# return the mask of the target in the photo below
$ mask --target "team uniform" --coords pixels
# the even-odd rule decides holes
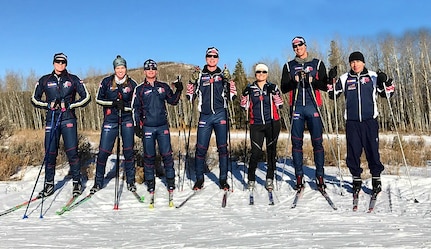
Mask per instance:
[[[144,151],[144,155],[143,159],[144,165],[144,172],[149,192],[154,191],[155,185],[155,178],[154,174],[156,153],[155,144],[157,142],[164,166],[167,181],[168,189],[172,191],[175,187],[174,179],[175,175],[174,164],[172,154],[169,126],[168,127],[167,112],[165,102],[172,105],[178,104],[180,97],[181,91],[177,90],[174,94],[168,84],[156,80],[153,86],[146,80],[136,87],[132,101],[134,125],[142,128]]]
[[[249,85],[249,93],[245,96],[241,96],[241,106],[245,109],[249,109],[250,137],[251,141],[251,155],[249,163],[248,175],[249,187],[254,185],[256,178],[255,173],[257,166],[257,164],[261,158],[263,152],[262,149],[264,138],[266,141],[267,162],[266,182],[272,183],[276,166],[276,150],[278,138],[280,131],[280,116],[277,110],[282,107],[283,102],[278,88],[275,84],[267,82],[261,90],[255,81],[253,83]],[[275,92],[271,93],[268,88],[273,88]]]
[[[317,59],[302,59],[296,58],[284,65],[282,74],[281,85],[281,89],[283,93],[289,92],[290,96],[291,116],[293,120],[291,130],[292,154],[296,177],[298,181],[297,183],[298,187],[301,186],[303,178],[303,140],[305,124],[310,132],[313,149],[315,166],[316,166],[316,177],[323,185],[324,169],[324,163],[323,130],[322,121],[318,109],[322,104],[322,102],[319,90],[327,91],[327,79],[326,68],[323,62]]]
[[[103,122],[99,147],[99,152],[97,157],[95,181],[95,190],[101,189],[104,185],[104,180],[106,164],[108,158],[112,153],[112,151],[115,141],[119,134],[119,127],[121,124],[121,137],[123,149],[125,174],[128,187],[133,187],[135,182],[134,151],[134,129],[131,104],[132,102],[133,92],[137,85],[137,84],[134,80],[127,76],[122,80],[116,80],[115,74],[105,78],[101,81],[97,95],[96,103],[103,107],[104,120]],[[122,99],[124,103],[124,110],[121,111],[121,116],[119,116],[119,110],[114,106],[117,99]]]
[[[45,185],[53,186],[55,173],[56,159],[58,152],[60,136],[63,137],[65,151],[70,165],[70,172],[73,178],[74,189],[77,193],[81,191],[81,185],[80,162],[77,150],[78,146],[77,123],[75,112],[75,108],[83,107],[89,103],[91,98],[84,84],[76,75],[70,74],[65,69],[59,76],[53,72],[40,78],[35,87],[31,101],[35,107],[47,110],[46,115],[45,142],[45,151],[49,153],[45,165]],[[76,94],[80,96],[76,100]],[[45,98],[41,97],[45,94]]]
[[[229,84],[227,79],[224,78],[222,70],[218,67],[213,71],[209,71],[206,64],[201,72],[196,84],[188,84],[188,95],[191,100],[196,94],[198,101],[198,109],[200,113],[198,125],[196,150],[195,161],[195,166],[196,180],[195,187],[201,188],[204,181],[204,172],[205,158],[207,153],[212,132],[214,130],[216,138],[216,142],[219,156],[219,170],[220,168],[219,180],[221,188],[229,188],[227,183],[228,161],[227,139],[228,133],[227,98],[233,99],[236,94],[236,89],[234,84]]]

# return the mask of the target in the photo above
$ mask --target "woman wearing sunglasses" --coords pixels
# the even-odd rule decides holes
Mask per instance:
[[[261,158],[263,152],[262,147],[264,139],[266,140],[267,164],[265,187],[268,191],[272,191],[274,187],[273,182],[276,163],[276,152],[277,142],[280,131],[280,116],[278,110],[282,108],[283,102],[277,85],[267,81],[268,75],[268,67],[264,64],[257,64],[255,67],[255,76],[256,80],[252,83],[247,85],[242,94],[241,101],[241,107],[249,111],[250,134],[251,146],[251,155],[249,163],[248,178],[248,186],[249,190],[254,190],[256,178],[255,173],[257,164]]]

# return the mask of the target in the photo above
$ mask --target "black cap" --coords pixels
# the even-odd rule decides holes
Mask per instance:
[[[364,57],[362,53],[358,51],[354,51],[356,52],[351,53],[349,57],[349,63],[355,60],[357,60],[361,61],[365,63],[365,61]]]

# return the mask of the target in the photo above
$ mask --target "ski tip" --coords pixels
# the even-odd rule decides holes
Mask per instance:
[[[416,199],[415,198],[414,203],[418,203],[420,202]]]

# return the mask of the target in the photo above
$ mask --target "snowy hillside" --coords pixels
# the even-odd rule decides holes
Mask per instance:
[[[263,186],[265,165],[261,163],[257,172],[257,189],[255,193],[255,206],[248,205],[248,192],[244,191],[243,166],[234,165],[233,184],[233,192],[229,193],[226,209],[221,207],[223,191],[218,189],[218,171],[213,171],[206,175],[205,188],[191,199],[181,208],[169,208],[165,181],[157,178],[156,189],[155,209],[149,209],[149,196],[144,185],[138,185],[138,193],[145,196],[145,202],[140,204],[126,188],[125,183],[120,182],[120,197],[119,210],[113,210],[115,179],[110,179],[106,187],[80,206],[60,216],[55,213],[71,198],[72,184],[70,179],[65,179],[67,169],[57,171],[56,176],[57,185],[55,194],[44,201],[41,219],[41,200],[31,203],[27,219],[23,219],[25,207],[0,217],[1,228],[0,237],[0,248],[431,248],[431,184],[430,171],[424,168],[411,171],[411,177],[387,175],[382,176],[383,190],[379,196],[375,212],[367,213],[371,183],[370,179],[365,179],[358,212],[352,212],[351,182],[350,175],[343,176],[344,182],[342,189],[336,168],[326,167],[327,191],[338,209],[334,211],[319,192],[315,190],[314,169],[307,167],[305,172],[307,181],[305,193],[295,209],[290,209],[295,193],[293,189],[293,168],[289,165],[278,164],[278,187],[275,192],[275,206],[268,205],[268,195]],[[28,171],[22,181],[0,183],[1,211],[11,208],[29,199],[39,168],[35,167]],[[190,180],[186,180],[183,191],[175,190],[174,203],[178,206],[191,192]],[[94,181],[89,180],[83,195],[78,200],[87,194]],[[43,174],[36,188],[36,192],[42,189]],[[109,167],[113,167],[115,161],[111,160]],[[414,203],[415,197],[420,203]]]

